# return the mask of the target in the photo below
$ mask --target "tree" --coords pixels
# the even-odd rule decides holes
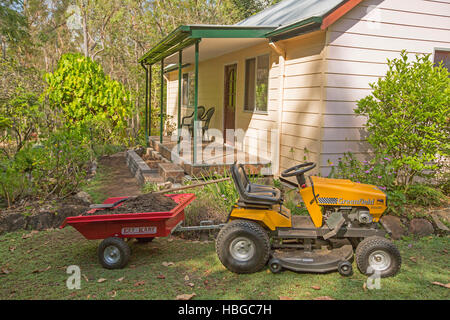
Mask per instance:
[[[79,54],[64,54],[59,61],[57,71],[46,74],[45,79],[48,85],[45,94],[52,109],[62,111],[65,127],[76,128],[82,126],[97,130],[96,134],[101,136],[105,141],[123,143],[126,138],[126,129],[133,105],[131,95],[122,84],[112,79],[105,74],[101,66],[90,59]]]
[[[8,42],[13,43],[17,42],[25,38],[28,34],[26,26],[26,17],[19,11],[23,6],[22,1],[16,0],[0,0],[0,38],[2,49],[2,55],[3,59],[6,59],[6,48]]]
[[[385,154],[391,157],[397,179],[402,184],[408,186],[417,175],[423,176],[429,170],[438,170],[442,164],[441,159],[449,156],[450,138],[449,125],[450,103],[450,85],[449,72],[441,65],[435,68],[428,55],[422,56],[416,56],[416,61],[409,61],[406,51],[402,51],[401,57],[393,60],[388,60],[388,71],[385,77],[380,79],[375,83],[371,84],[372,94],[358,101],[355,113],[367,116],[367,122],[366,127],[369,134],[367,139],[377,154]]]

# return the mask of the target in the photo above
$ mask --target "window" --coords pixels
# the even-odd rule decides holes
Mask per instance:
[[[193,73],[184,73],[182,76],[182,106],[185,107],[194,107],[194,99],[195,81],[194,83],[195,77]]]
[[[434,61],[435,65],[438,65],[441,61],[443,62],[443,66],[446,67],[450,72],[450,49],[446,50],[441,49],[437,49],[435,50]]]
[[[253,111],[260,111],[267,112],[268,96],[268,85],[270,61],[270,57],[268,54],[246,60],[245,73],[245,93],[244,110]]]

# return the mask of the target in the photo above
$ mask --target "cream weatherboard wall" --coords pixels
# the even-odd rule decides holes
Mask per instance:
[[[277,114],[278,110],[277,97],[279,84],[278,79],[279,72],[278,67],[278,56],[267,43],[251,47],[199,63],[199,91],[198,95],[199,99],[198,105],[206,108],[215,107],[216,110],[210,124],[210,128],[223,129],[224,81],[224,66],[236,63],[237,67],[236,108],[235,119],[235,128],[242,128],[246,133],[243,149],[255,155],[271,160],[271,149],[272,141],[271,130],[277,128]],[[245,60],[262,54],[270,54],[271,66],[269,74],[268,112],[263,113],[250,112],[244,110],[245,70]],[[173,116],[173,120],[176,124],[177,116],[178,92],[178,70],[167,74],[168,83],[167,81],[167,111],[169,115]],[[182,116],[192,114],[193,108],[182,108]],[[183,73],[194,72],[194,65],[183,69]],[[201,45],[200,47],[200,60],[201,58]]]
[[[324,57],[324,48],[326,37],[326,32],[320,31],[279,42],[280,46],[284,48],[286,53],[284,68],[284,91],[282,105],[282,110],[280,152],[280,171],[305,161],[320,162],[320,138],[324,97],[324,71],[326,67]]]
[[[368,148],[367,144],[361,142],[364,138],[363,128],[365,119],[354,114],[353,110],[356,106],[356,101],[372,92],[368,84],[376,81],[386,73],[387,69],[386,60],[399,57],[402,48],[411,53],[411,59],[416,54],[433,54],[435,48],[446,48],[450,50],[450,0],[433,1],[417,0],[366,0],[350,11],[328,29],[326,37],[327,46],[326,50],[325,95],[325,106],[322,131],[321,170],[324,175],[330,171],[329,160],[335,164],[344,151],[351,151],[363,157],[367,154]]]

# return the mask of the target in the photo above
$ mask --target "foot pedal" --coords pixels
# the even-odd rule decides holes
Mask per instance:
[[[333,229],[329,232],[327,233],[322,237],[326,240],[337,235],[337,234],[345,222],[345,219],[340,212],[336,212],[336,213],[331,214],[329,218],[327,219],[326,223],[330,229]]]

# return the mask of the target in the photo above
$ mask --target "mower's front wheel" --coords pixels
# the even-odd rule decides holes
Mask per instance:
[[[388,239],[377,236],[369,237],[360,242],[356,249],[355,256],[357,265],[360,272],[366,275],[377,275],[382,278],[394,276],[399,272],[401,265],[401,256],[397,247]]]
[[[120,269],[124,267],[128,262],[130,258],[131,252],[130,248],[126,242],[122,239],[115,237],[111,237],[106,239],[101,242],[98,248],[98,255],[99,261],[102,266],[107,269]]]
[[[231,271],[237,273],[253,273],[262,269],[266,264],[269,258],[270,245],[269,238],[266,231],[256,222],[245,220],[233,220],[220,230],[216,243],[216,251],[219,259],[226,268]]]

